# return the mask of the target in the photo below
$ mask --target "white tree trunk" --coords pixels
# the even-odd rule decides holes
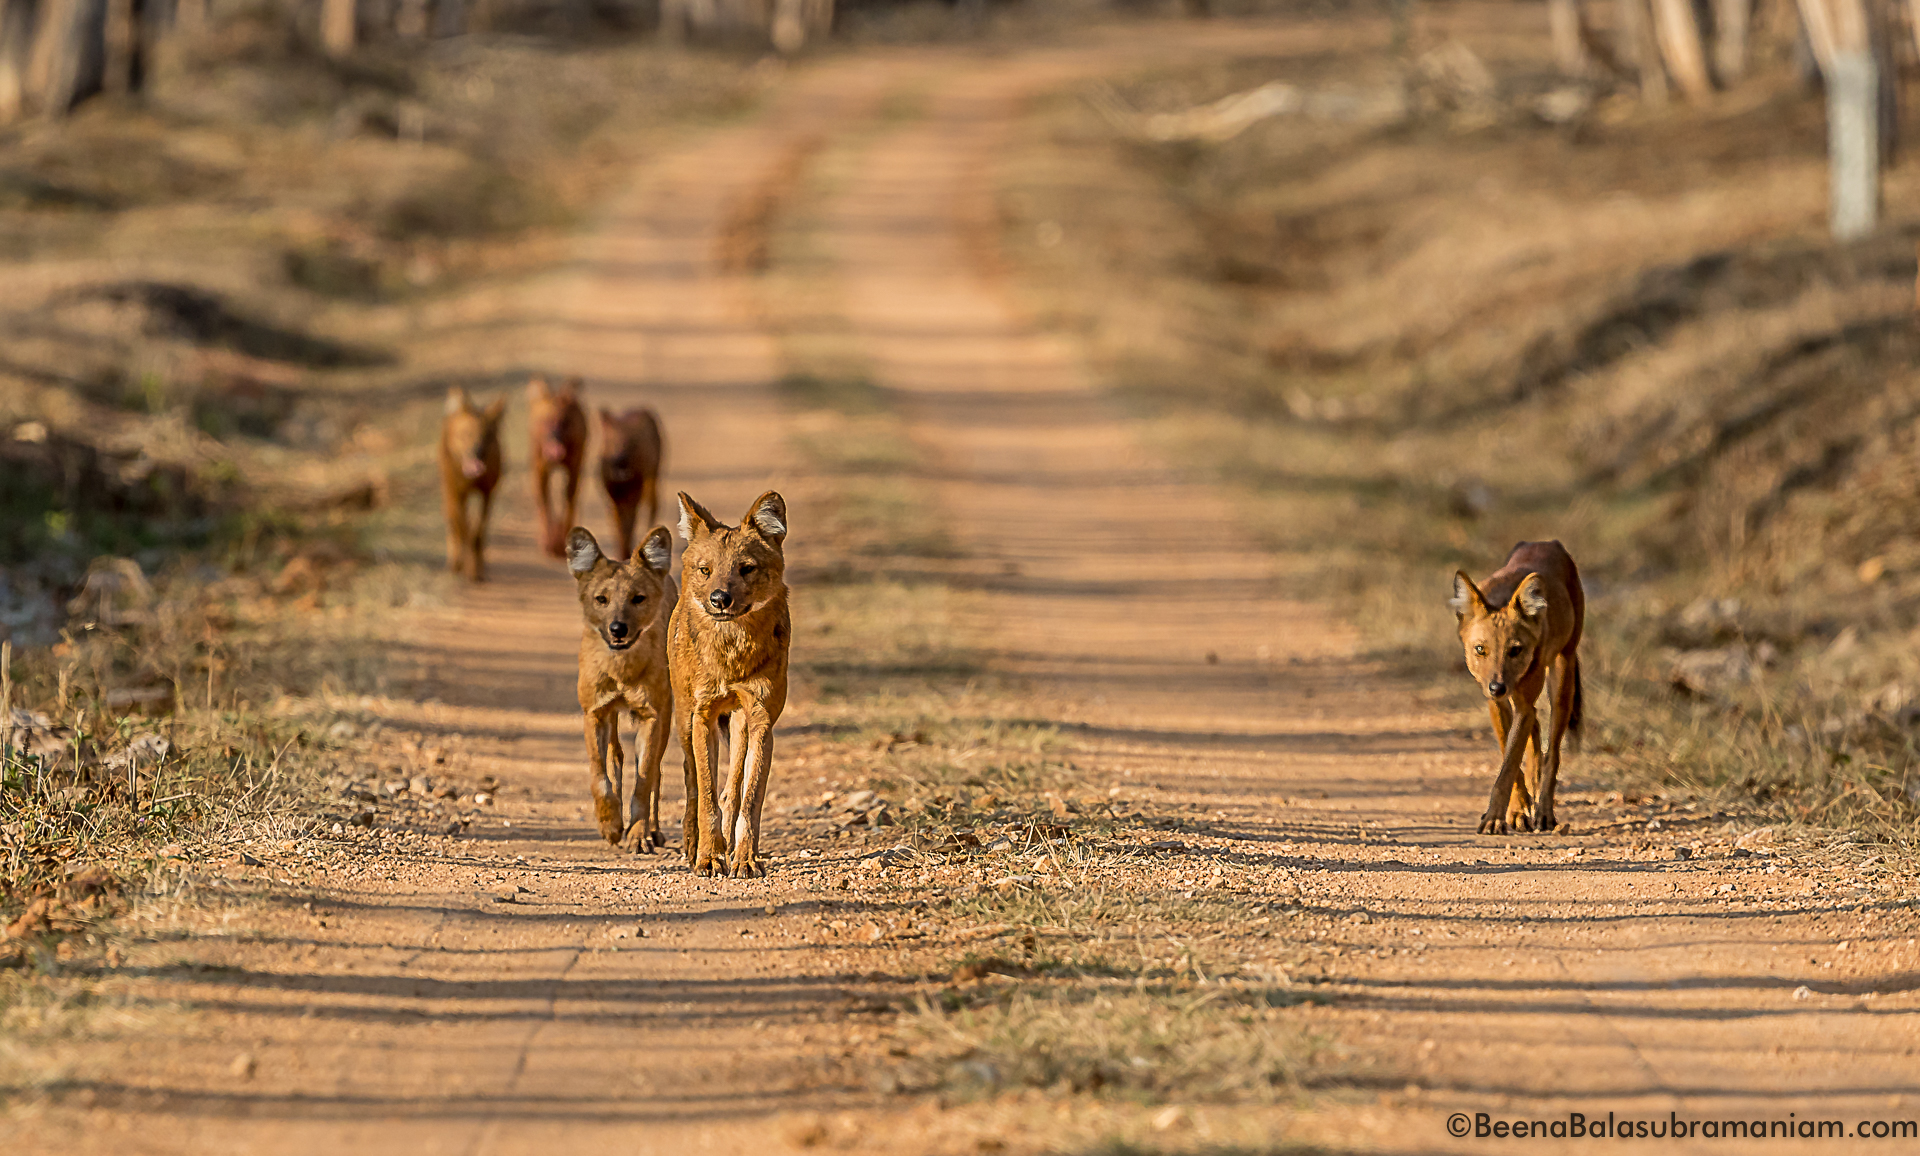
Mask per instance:
[[[1879,207],[1879,121],[1880,93],[1879,70],[1873,52],[1847,48],[1838,50],[1826,74],[1830,165],[1830,221],[1833,237],[1846,241],[1870,233],[1877,223]]]
[[[1653,0],[1656,33],[1664,60],[1674,80],[1689,99],[1702,99],[1712,93],[1712,81],[1707,69],[1702,39],[1691,0]]]

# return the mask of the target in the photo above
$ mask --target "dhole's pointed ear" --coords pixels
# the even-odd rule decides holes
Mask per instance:
[[[1458,618],[1462,618],[1487,612],[1483,596],[1464,570],[1455,573],[1453,592],[1448,604]]]
[[[549,384],[544,376],[535,375],[530,379],[527,389],[529,397],[533,399],[545,399],[551,396],[551,390]]]
[[[656,526],[635,551],[633,561],[654,572],[663,574],[667,572],[671,561],[671,534],[665,526]]]
[[[507,406],[507,399],[503,397],[498,397],[486,406],[482,414],[485,421],[490,424],[497,424],[503,416]]]
[[[677,494],[680,508],[679,530],[683,541],[692,542],[698,536],[713,532],[725,527],[706,509],[684,492]]]
[[[742,522],[742,529],[752,528],[777,543],[782,542],[788,531],[787,512],[783,497],[776,491],[768,491],[754,502]]]
[[[1548,604],[1544,591],[1544,584],[1539,574],[1535,573],[1527,576],[1516,590],[1509,603],[1510,606],[1517,608],[1521,615],[1529,619],[1536,619],[1546,612]]]
[[[446,400],[445,409],[447,414],[452,415],[471,410],[472,406],[469,396],[463,387],[455,386],[449,389]]]
[[[582,576],[591,571],[604,556],[591,532],[584,528],[576,526],[569,533],[565,545],[566,555],[569,571],[577,577]]]

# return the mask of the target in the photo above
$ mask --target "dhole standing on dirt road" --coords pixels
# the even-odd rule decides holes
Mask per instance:
[[[538,519],[541,549],[553,557],[565,557],[568,528],[577,524],[577,495],[588,439],[588,420],[579,400],[581,378],[569,378],[557,391],[542,377],[534,377],[529,384],[530,473]],[[553,473],[561,474],[560,510],[556,513],[550,492]]]
[[[481,410],[463,389],[456,386],[449,391],[438,453],[447,528],[448,569],[479,582],[485,579],[484,551],[492,498],[503,471],[498,429],[507,404],[504,398],[497,399]],[[469,520],[470,499],[479,497],[478,515]]]
[[[599,411],[601,430],[601,450],[600,465],[602,482],[614,512],[615,535],[623,556],[632,549],[633,536],[640,507],[646,505],[646,525],[655,523],[658,513],[658,479],[663,459],[663,437],[654,411],[643,407],[630,408],[617,416],[603,406]]]
[[[1584,629],[1584,595],[1575,563],[1559,541],[1518,542],[1504,565],[1477,588],[1464,571],[1456,572],[1450,607],[1456,614],[1468,669],[1488,698],[1502,764],[1478,830],[1482,833],[1555,830],[1554,799],[1563,737],[1571,732],[1577,738],[1582,721],[1581,674],[1577,649]],[[1544,686],[1549,689],[1548,735],[1543,747],[1535,705]],[[1526,757],[1524,779],[1520,771],[1523,753]]]
[[[756,499],[737,528],[724,525],[684,492],[679,494],[681,535],[685,541],[679,597],[669,624],[670,667],[681,732],[686,781],[686,819],[682,843],[690,868],[703,877],[724,871],[735,879],[766,874],[758,848],[761,814],[771,769],[773,730],[785,703],[791,630],[784,574],[783,545],[788,526],[784,498],[771,490]],[[730,714],[729,767],[724,785],[716,784],[717,717]]]
[[[569,569],[576,579],[583,616],[577,691],[584,717],[591,776],[590,787],[600,834],[616,847],[631,837],[636,852],[647,854],[663,843],[659,823],[661,766],[673,718],[673,699],[667,652],[667,621],[678,595],[670,573],[671,536],[665,527],[656,527],[625,562],[604,556],[590,531],[575,526],[567,536],[566,551]],[[633,715],[641,739],[632,794],[622,815],[624,755],[618,730],[621,712]]]

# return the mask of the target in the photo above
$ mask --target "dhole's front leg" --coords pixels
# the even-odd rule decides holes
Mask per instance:
[[[466,514],[466,493],[453,486],[443,486],[443,501],[447,526],[447,569],[454,573],[464,573],[469,532]]]
[[[1502,743],[1502,764],[1491,794],[1490,802],[1478,828],[1479,833],[1511,833],[1507,816],[1511,794],[1515,788],[1520,774],[1520,764],[1526,750],[1528,738],[1536,724],[1535,713],[1532,703],[1520,699],[1509,709],[1500,711],[1501,716],[1510,716],[1511,720]]]
[[[619,743],[616,709],[609,708],[598,713],[589,713],[586,718],[585,729],[590,762],[590,791],[595,807],[596,820],[599,831],[609,843],[618,846],[626,827],[620,820],[620,790],[623,756]]]
[[[471,576],[475,582],[485,581],[485,564],[484,557],[492,496],[492,490],[480,490],[480,508],[477,521],[473,527],[471,553],[472,563]]]
[[[770,777],[773,741],[771,721],[764,710],[742,711],[735,717],[750,715],[744,746],[745,783],[744,794],[734,825],[731,873],[734,878],[765,876],[766,869],[759,852],[761,814]]]
[[[743,706],[734,710],[727,720],[726,777],[719,794],[719,825],[733,851],[737,856],[744,831],[739,822],[744,797],[748,749],[749,708]]]
[[[659,808],[662,763],[671,724],[671,707],[664,710],[656,708],[650,717],[644,718],[636,711],[633,717],[645,736],[640,757],[636,765],[635,786],[629,817],[629,833],[635,835],[635,852],[650,854],[663,843],[660,833]]]

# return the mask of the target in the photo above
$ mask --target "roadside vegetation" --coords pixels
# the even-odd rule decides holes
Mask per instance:
[[[1689,800],[1905,841],[1920,810],[1919,556],[1916,552],[1914,245],[1920,226],[1899,216],[1852,245],[1827,240],[1823,106],[1776,53],[1746,81],[1699,103],[1656,108],[1599,84],[1569,85],[1554,72],[1543,28],[1515,24],[1508,8],[1470,6],[1424,12],[1406,56],[1346,48],[1149,74],[1060,95],[1035,107],[996,188],[1002,236],[1041,322],[1076,330],[1169,450],[1239,486],[1249,518],[1300,566],[1297,593],[1341,605],[1380,653],[1423,672],[1484,738],[1483,710],[1463,677],[1445,600],[1454,568],[1483,577],[1519,539],[1561,538],[1580,562],[1589,597],[1585,667],[1592,734],[1571,775],[1638,801]],[[1152,140],[1137,130],[1144,114],[1178,113],[1278,80],[1310,93],[1301,113],[1263,119],[1225,140]],[[1911,203],[1916,169],[1906,162],[1886,175],[1888,206]]]

